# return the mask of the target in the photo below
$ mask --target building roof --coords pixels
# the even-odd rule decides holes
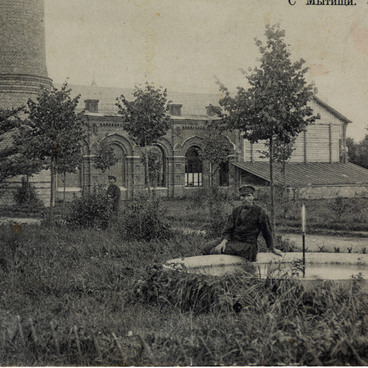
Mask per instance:
[[[123,94],[128,100],[132,100],[134,89],[130,88],[101,87],[93,83],[90,85],[69,85],[72,91],[71,96],[81,95],[77,109],[81,112],[85,107],[84,101],[88,99],[94,99],[99,100],[98,107],[98,116],[118,116],[118,109],[116,105],[117,98]],[[224,96],[219,92],[215,94],[210,94],[191,92],[178,92],[168,90],[168,100],[175,104],[182,104],[181,116],[176,116],[172,115],[172,119],[179,120],[189,119],[194,120],[212,120],[216,117],[206,115],[206,106],[212,105],[219,106],[219,100]],[[333,115],[348,124],[353,122],[347,118],[318,97],[313,94],[313,100],[328,111]],[[60,88],[61,84],[55,84],[55,87]]]
[[[95,99],[99,100],[99,112],[103,114],[112,115],[116,115],[118,110],[115,105],[117,96],[118,98],[122,94],[129,99],[133,99],[133,94],[134,90],[131,88],[125,88],[103,87],[93,83],[90,85],[69,85],[72,91],[72,96],[81,95],[78,107],[80,111],[84,109],[84,100],[89,99]],[[212,105],[217,106],[219,105],[219,100],[224,96],[219,92],[215,94],[210,94],[191,92],[184,92],[168,91],[168,100],[175,104],[182,104],[182,116],[188,119],[192,118],[197,120],[199,115],[203,117],[208,117],[206,114],[206,106]],[[352,123],[352,121],[347,118],[318,97],[314,94],[313,100],[332,114],[346,123]],[[54,84],[58,89],[61,85],[59,84]]]
[[[99,100],[99,113],[111,115],[117,115],[116,98],[123,94],[128,100],[133,99],[133,89],[123,88],[102,87],[95,85],[86,86],[78,85],[69,85],[72,91],[72,98],[80,93],[81,97],[79,101],[78,110],[84,110],[84,100],[89,99],[95,99]],[[175,104],[182,104],[182,117],[188,119],[198,119],[199,116],[208,118],[206,114],[206,106],[211,105],[218,105],[218,102],[222,97],[220,93],[216,94],[190,93],[185,93],[172,91],[168,91],[168,100]],[[58,89],[61,86],[55,83],[55,85]]]
[[[343,115],[334,109],[332,107],[322,100],[315,95],[314,94],[313,98],[317,103],[323,107],[333,115],[346,123],[352,123],[352,121],[347,118]]]
[[[286,181],[284,184],[284,176],[281,171],[281,164],[275,164],[274,177],[274,181],[276,185],[284,185],[291,187],[322,186],[329,185],[353,185],[368,184],[368,170],[360,166],[350,163],[332,163],[320,162],[298,163],[286,163]],[[238,162],[233,164],[239,168],[269,182],[270,181],[269,162]]]

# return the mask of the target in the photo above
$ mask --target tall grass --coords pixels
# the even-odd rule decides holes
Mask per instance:
[[[2,365],[81,365],[85,366],[142,365],[170,366],[179,365],[273,365],[280,364],[325,365],[365,365],[368,361],[368,296],[359,287],[359,279],[348,291],[332,283],[308,292],[295,280],[271,278],[251,280],[240,275],[221,278],[200,276],[177,271],[164,271],[160,265],[167,259],[197,254],[205,238],[199,234],[176,233],[173,238],[160,241],[124,241],[117,230],[72,229],[62,226],[2,227],[0,233],[0,357]]]

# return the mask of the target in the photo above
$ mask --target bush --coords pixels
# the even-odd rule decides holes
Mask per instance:
[[[205,199],[203,204],[208,208],[209,219],[209,223],[203,228],[209,235],[209,237],[214,238],[221,236],[223,229],[225,223],[234,205],[231,199],[218,186],[214,186],[209,188],[205,193]]]
[[[108,200],[106,192],[103,186],[96,186],[92,193],[83,194],[80,198],[74,198],[65,217],[66,223],[73,226],[86,227],[96,227],[106,229],[111,221],[113,216],[112,206]]]
[[[159,199],[151,199],[146,201],[136,200],[127,205],[123,213],[118,222],[119,232],[123,239],[130,240],[145,240],[147,241],[159,239],[168,239],[172,237],[172,233],[169,225],[163,222],[164,214]]]

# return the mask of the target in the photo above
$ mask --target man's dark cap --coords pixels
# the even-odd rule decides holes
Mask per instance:
[[[109,175],[108,178],[108,179],[112,179],[116,181],[116,177],[114,176]]]
[[[255,188],[252,186],[246,185],[248,186],[241,186],[239,189],[239,194],[241,195],[250,194],[254,194],[255,192]]]

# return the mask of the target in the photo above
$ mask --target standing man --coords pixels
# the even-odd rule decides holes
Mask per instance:
[[[269,217],[266,211],[261,207],[254,203],[255,188],[251,186],[243,186],[239,188],[239,194],[243,204],[234,208],[225,225],[222,235],[222,239],[215,240],[207,244],[202,250],[204,254],[225,254],[241,256],[252,262],[256,261],[258,250],[257,240],[260,232],[265,240],[268,248],[272,253],[281,256],[281,253],[274,248],[272,229]]]
[[[108,199],[111,204],[113,213],[117,213],[119,208],[120,194],[120,189],[116,184],[116,177],[114,176],[108,176],[109,185],[107,189],[107,195]]]

